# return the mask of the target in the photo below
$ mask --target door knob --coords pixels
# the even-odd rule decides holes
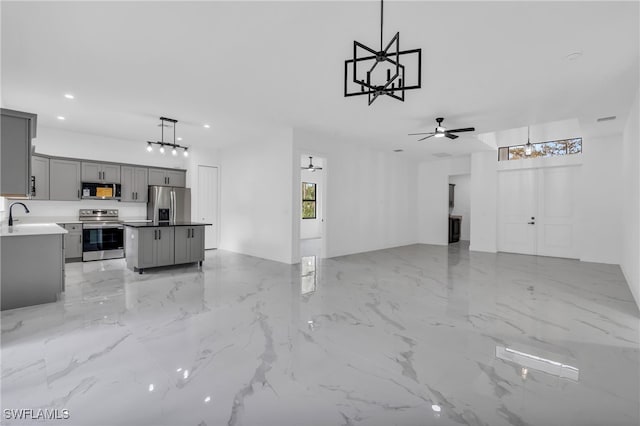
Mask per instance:
[[[528,221],[528,224],[533,225],[536,223],[534,221],[530,221],[529,223]]]

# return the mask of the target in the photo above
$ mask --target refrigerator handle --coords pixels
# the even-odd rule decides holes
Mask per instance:
[[[175,193],[172,189],[170,192],[170,218],[171,222],[175,224],[176,218],[176,208]]]

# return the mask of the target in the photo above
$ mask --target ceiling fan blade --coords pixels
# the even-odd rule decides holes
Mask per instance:
[[[453,134],[448,133],[450,132],[445,132],[445,136],[450,139],[455,139],[459,137],[460,136]]]
[[[467,128],[463,128],[457,129],[447,130],[448,133],[455,132],[468,132],[475,131],[475,128],[473,127],[469,127]]]
[[[418,141],[422,141],[429,138],[435,136],[432,134],[430,135],[420,139],[418,139]]]
[[[411,136],[412,135],[431,135],[435,132],[426,132],[422,133],[417,133],[407,134]]]

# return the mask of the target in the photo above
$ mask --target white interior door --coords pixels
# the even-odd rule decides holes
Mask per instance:
[[[559,257],[579,258],[579,251],[577,243],[575,222],[576,214],[576,186],[580,169],[575,166],[503,171],[499,172],[498,241],[498,251]]]
[[[576,194],[580,168],[573,165],[573,167],[559,167],[538,169],[538,214],[536,218],[537,242],[537,254],[547,256],[574,258],[579,258],[578,246],[576,240],[575,220],[576,216]]]
[[[218,168],[216,167],[198,165],[198,221],[210,223],[214,225],[205,227],[205,249],[211,249],[217,248],[218,244]]]
[[[498,212],[498,245],[499,251],[527,254],[536,254],[536,227],[532,223],[537,213],[537,170],[533,169],[503,171],[499,172],[498,186],[499,205]]]

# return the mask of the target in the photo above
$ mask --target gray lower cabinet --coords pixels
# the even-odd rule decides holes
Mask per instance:
[[[76,223],[68,223],[64,224],[58,224],[66,229],[68,233],[64,235],[65,258],[65,262],[82,261],[82,243],[83,233],[82,224]]]
[[[31,164],[31,141],[36,135],[36,126],[37,116],[33,114],[17,111],[1,109],[0,137],[0,195],[6,197],[28,197],[31,191],[31,174],[30,170]]]
[[[185,171],[181,170],[161,169],[149,168],[148,171],[149,180],[148,183],[150,185],[171,186],[178,187],[186,187],[186,175]]]
[[[170,265],[174,264],[174,227],[149,227],[139,228],[125,227],[125,249],[127,265],[130,269],[142,271],[146,268]]]
[[[4,237],[0,238],[1,244],[1,292],[0,297],[2,310],[12,309],[57,301],[60,293],[64,291],[64,273],[63,234],[50,234],[46,235],[31,235]]]
[[[50,158],[50,200],[72,201],[80,200],[81,176],[81,162],[79,161],[56,159]]]
[[[175,227],[175,264],[198,262],[202,262],[204,259],[204,226],[197,226],[189,227],[185,226]]]
[[[47,200],[50,198],[49,191],[49,169],[50,161],[48,157],[36,155],[32,155],[31,160],[31,191],[30,198],[34,200]]]
[[[148,198],[148,169],[144,167],[121,166],[121,201],[146,203]]]

